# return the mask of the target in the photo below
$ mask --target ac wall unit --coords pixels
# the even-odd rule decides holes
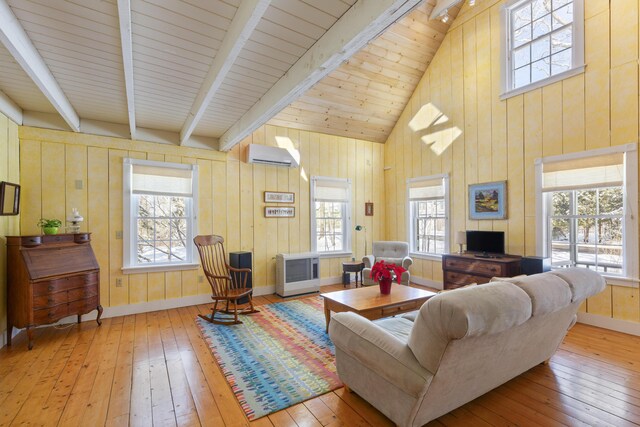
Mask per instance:
[[[280,296],[285,297],[315,292],[319,292],[320,286],[319,257],[317,253],[304,253],[300,254],[276,254],[276,293]]]
[[[295,168],[299,166],[299,160],[294,157],[289,151],[283,148],[276,147],[257,144],[249,144],[247,152],[247,162],[252,163],[277,166],[281,166]]]

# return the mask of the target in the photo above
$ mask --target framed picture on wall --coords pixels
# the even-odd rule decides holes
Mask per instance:
[[[290,218],[295,217],[295,208],[293,207],[265,206],[265,212],[264,216],[267,218]]]
[[[374,206],[373,202],[366,202],[365,205],[365,216],[373,216],[374,214]]]
[[[291,192],[286,192],[264,191],[264,203],[295,203],[295,193]]]
[[[504,181],[486,183],[469,185],[469,219],[474,220],[498,220],[507,218],[507,182]]]
[[[19,211],[20,193],[20,185],[3,181],[0,184],[0,215],[18,215]]]

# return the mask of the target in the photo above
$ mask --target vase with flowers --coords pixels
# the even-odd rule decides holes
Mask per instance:
[[[406,272],[406,269],[393,263],[388,263],[382,260],[375,263],[372,268],[370,277],[374,280],[379,283],[381,294],[390,294],[391,290],[391,284],[394,279],[400,284],[402,273]]]

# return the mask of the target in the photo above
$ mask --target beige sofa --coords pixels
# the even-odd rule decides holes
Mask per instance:
[[[365,255],[362,259],[364,264],[363,275],[363,284],[366,286],[376,285],[377,284],[370,276],[372,267],[376,262],[381,260],[401,266],[407,270],[402,275],[400,283],[404,285],[408,285],[410,280],[409,266],[412,264],[412,260],[409,256],[409,246],[407,242],[395,241],[378,241],[373,243],[372,248],[373,255]]]
[[[335,345],[338,375],[345,384],[400,426],[420,426],[474,399],[550,358],[561,343],[568,329],[575,323],[577,309],[582,301],[604,290],[605,282],[600,275],[587,269],[571,268],[535,275],[503,280],[439,294],[428,301],[417,311],[400,317],[388,318],[372,322],[354,313],[337,313],[330,322],[329,333]]]

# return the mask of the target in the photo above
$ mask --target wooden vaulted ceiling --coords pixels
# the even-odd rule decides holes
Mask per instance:
[[[444,38],[451,22],[446,24],[429,18],[437,1],[432,0],[423,3],[384,32],[277,115],[269,122],[283,126],[384,143]],[[460,7],[454,7],[449,10],[450,16],[455,17]]]
[[[0,111],[22,124],[199,146],[230,148],[263,123],[384,142],[444,37],[449,25],[428,18],[437,0],[378,0],[371,2],[352,0],[0,0],[0,90]]]

